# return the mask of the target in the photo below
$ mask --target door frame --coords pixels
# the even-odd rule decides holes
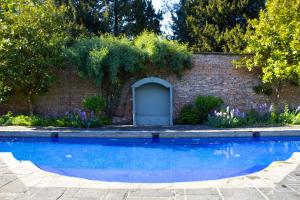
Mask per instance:
[[[157,77],[148,77],[137,81],[131,86],[132,88],[132,107],[133,121],[133,125],[136,126],[137,126],[136,119],[136,99],[135,90],[140,87],[146,84],[153,83],[158,84],[168,89],[169,91],[169,102],[170,100],[169,106],[170,104],[169,113],[170,114],[169,125],[172,126],[173,124],[173,88],[171,84],[167,81],[159,78]]]

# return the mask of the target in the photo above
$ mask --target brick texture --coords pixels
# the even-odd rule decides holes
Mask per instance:
[[[175,76],[159,77],[169,81],[173,86],[173,92],[174,118],[176,119],[183,105],[193,102],[197,95],[213,95],[221,97],[228,106],[241,109],[245,111],[256,107],[260,104],[273,102],[274,97],[268,97],[264,95],[256,95],[252,88],[260,83],[254,74],[250,73],[244,69],[236,69],[232,64],[232,60],[240,58],[238,55],[219,54],[197,54],[193,56],[193,68],[184,72],[184,76],[180,79]],[[61,116],[68,112],[80,107],[82,99],[86,96],[97,93],[98,90],[93,82],[88,80],[84,80],[78,77],[74,71],[67,70],[59,74],[58,79],[55,85],[50,88],[48,93],[35,99],[35,109],[36,113],[47,116]],[[118,108],[113,121],[118,124],[129,124],[132,120],[131,85],[135,80],[130,80],[124,85],[121,96]],[[4,113],[8,111],[12,111],[18,113],[26,112],[27,108],[26,99],[20,95],[15,95],[9,102],[0,105],[0,113]],[[300,88],[288,86],[283,89],[280,101],[282,104],[287,103],[293,106],[300,104]]]

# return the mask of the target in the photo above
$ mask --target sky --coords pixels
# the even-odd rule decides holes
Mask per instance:
[[[177,3],[180,1],[178,0],[152,0],[153,5],[156,10],[165,10],[166,8],[166,3],[169,7],[170,6],[175,3]],[[172,32],[170,28],[170,23],[172,22],[171,18],[171,14],[170,12],[166,12],[165,14],[164,12],[164,18],[162,22],[162,31],[166,33],[164,34],[171,35],[172,35]]]

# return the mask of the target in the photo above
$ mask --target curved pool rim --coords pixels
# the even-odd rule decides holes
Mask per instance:
[[[48,177],[52,178],[42,182],[44,187],[64,187],[87,188],[101,188],[105,189],[109,188],[114,189],[152,189],[173,188],[178,189],[219,187],[232,188],[248,188],[250,184],[253,187],[258,187],[273,188],[285,178],[289,174],[293,172],[300,164],[300,152],[295,152],[288,160],[282,161],[276,161],[272,163],[265,169],[251,174],[235,177],[233,177],[215,180],[188,182],[162,183],[135,183],[115,182],[97,181],[81,178],[65,176],[43,170],[39,168],[30,161],[20,161],[14,158],[14,156],[10,153],[0,153],[0,158],[4,158],[3,160],[12,173],[19,174],[23,172],[27,175],[28,171],[40,174],[44,176],[43,178]],[[30,187],[33,184],[30,180],[26,179],[21,182],[26,186]],[[56,178],[56,182],[52,182],[53,178]]]
[[[167,182],[157,182],[152,183],[152,182],[147,183],[143,182],[135,182],[117,181],[111,181],[95,179],[89,179],[81,177],[74,176],[65,174],[64,173],[54,172],[50,170],[45,170],[45,169],[40,167],[33,162],[29,161],[31,160],[26,160],[26,162],[30,162],[31,163],[38,168],[43,171],[45,171],[49,173],[57,174],[57,175],[69,177],[73,177],[77,179],[83,179],[87,180],[104,182],[113,183],[126,183],[133,184],[131,183],[148,184],[160,184],[179,183],[193,183],[197,182],[214,181],[229,179],[234,178],[249,176],[260,172],[265,170],[266,168],[270,168],[270,165],[273,165],[273,163],[283,163],[290,159],[296,154],[300,154],[300,153],[296,152],[293,152],[287,159],[283,160],[274,161],[265,167],[257,171],[253,171],[253,172],[242,175],[233,176],[216,179],[199,180],[189,181],[185,181]],[[17,161],[21,162],[23,162],[15,157],[14,157]],[[227,137],[226,139],[228,139]]]

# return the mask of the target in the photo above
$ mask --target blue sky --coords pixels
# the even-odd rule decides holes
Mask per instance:
[[[163,10],[166,6],[167,3],[168,5],[169,6],[175,3],[178,3],[179,0],[152,0],[153,5],[156,10]],[[168,34],[172,34],[172,31],[171,31],[169,26],[172,21],[171,20],[171,14],[168,12],[164,14],[164,20],[162,22],[162,30]]]

